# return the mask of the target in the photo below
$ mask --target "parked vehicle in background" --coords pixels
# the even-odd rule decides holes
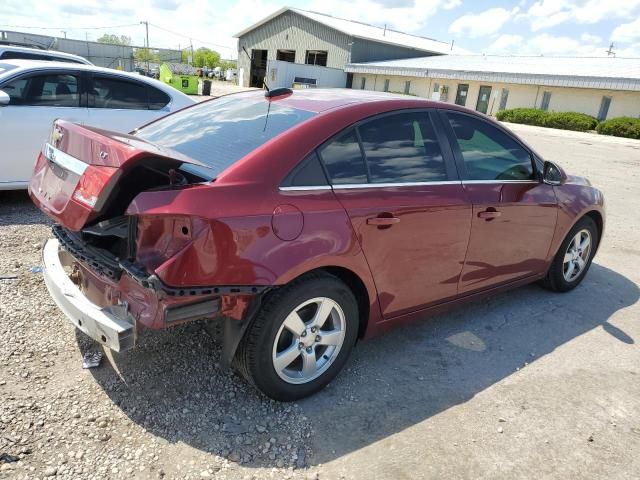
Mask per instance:
[[[8,44],[0,44],[0,62],[11,60],[16,60],[20,59],[27,60],[52,61],[93,65],[90,61],[80,56],[63,52],[26,47]]]
[[[537,281],[558,292],[569,291],[583,281],[598,247],[604,227],[604,196],[585,179],[566,175],[558,165],[547,162],[511,132],[485,116],[455,105],[403,96],[354,90],[276,89],[265,95],[261,90],[230,95],[202,103],[141,128],[133,135],[108,134],[60,120],[55,124],[51,138],[38,159],[29,190],[34,203],[58,223],[44,249],[44,278],[53,298],[77,328],[106,346],[121,352],[134,346],[139,333],[146,328],[163,328],[203,318],[221,326],[223,364],[232,364],[257,388],[274,399],[291,400],[310,395],[328,384],[344,365],[357,339],[383,333],[389,328],[496,292]]]
[[[127,132],[176,110],[193,104],[194,100],[167,85],[155,80],[135,74],[87,65],[44,61],[12,60],[0,62],[0,143],[2,150],[0,157],[0,190],[27,188],[37,155],[50,132],[53,121],[62,118],[84,125],[122,132]]]
[[[225,73],[224,78],[227,81],[236,81],[237,79],[237,69],[227,69]]]

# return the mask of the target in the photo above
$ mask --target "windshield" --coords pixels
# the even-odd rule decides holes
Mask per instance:
[[[205,177],[214,178],[231,165],[276,136],[312,117],[316,113],[268,102],[264,99],[240,94],[227,96],[192,107],[164,118],[138,131],[136,135],[146,140],[171,149],[206,164],[211,170],[184,164],[184,169]]]

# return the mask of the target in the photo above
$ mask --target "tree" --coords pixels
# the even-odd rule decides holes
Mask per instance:
[[[193,63],[195,67],[205,67],[213,68],[217,66],[220,62],[220,54],[217,52],[212,50],[205,47],[199,47],[194,53]]]
[[[106,33],[97,39],[97,42],[101,43],[127,46],[131,44],[131,37],[124,35],[119,36],[114,34],[108,34]]]
[[[136,61],[143,62],[147,62],[147,61],[155,63],[160,63],[160,56],[158,52],[151,50],[147,48],[137,48],[134,52],[134,57]]]

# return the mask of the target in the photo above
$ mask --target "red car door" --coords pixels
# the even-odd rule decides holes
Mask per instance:
[[[377,117],[359,124],[328,142],[319,151],[333,185],[335,194],[348,213],[372,273],[378,293],[383,316],[386,320],[455,297],[469,237],[471,218],[471,208],[456,172],[452,156],[443,134],[444,143],[439,141],[430,114],[426,111],[403,111]]]
[[[546,260],[557,221],[557,201],[552,187],[538,180],[535,162],[531,153],[514,137],[506,131],[477,116],[459,112],[449,111],[441,115],[449,134],[466,195],[473,206],[471,237],[459,286],[459,294],[461,295],[545,272]]]

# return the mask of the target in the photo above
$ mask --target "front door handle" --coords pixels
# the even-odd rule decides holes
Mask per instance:
[[[400,222],[400,218],[393,216],[380,216],[376,217],[372,217],[367,219],[367,224],[377,226],[390,226],[396,224]]]
[[[487,221],[489,221],[501,216],[501,212],[498,211],[494,208],[491,207],[484,211],[478,212],[478,217]]]

